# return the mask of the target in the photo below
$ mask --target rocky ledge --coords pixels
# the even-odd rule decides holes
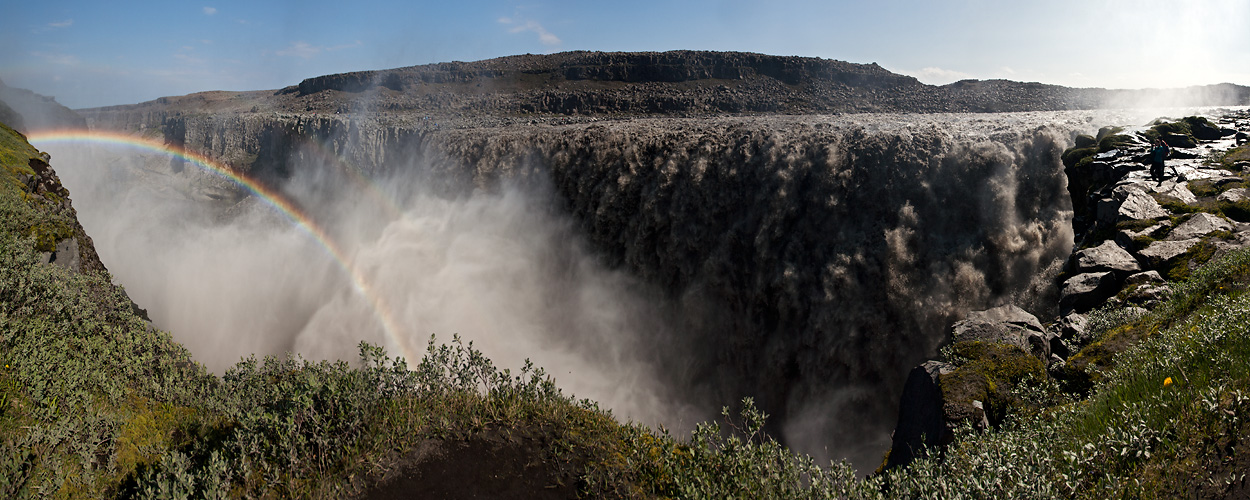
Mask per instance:
[[[1045,325],[1030,313],[1010,304],[970,314],[954,324],[941,360],[929,360],[910,371],[900,403],[899,418],[883,468],[903,467],[922,454],[941,449],[954,439],[956,429],[967,424],[978,430],[1000,425],[1007,414],[1029,405],[1013,395],[1023,385],[1058,387],[1071,394],[1087,394],[1115,354],[1129,347],[1135,339],[1094,339],[1088,312],[1113,305],[1131,316],[1142,316],[1169,298],[1172,283],[1186,279],[1196,267],[1233,249],[1250,246],[1250,111],[1228,113],[1213,122],[1206,118],[1160,119],[1141,127],[1105,127],[1096,134],[1075,137],[1076,146],[1065,153],[1064,162],[1075,212],[1073,222],[1077,245],[1057,279],[1060,315]],[[1157,137],[1173,145],[1164,180],[1150,179],[1148,145]]]

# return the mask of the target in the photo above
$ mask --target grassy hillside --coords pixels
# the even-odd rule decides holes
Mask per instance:
[[[592,402],[566,398],[540,370],[528,368],[517,374],[497,370],[470,343],[430,344],[425,357],[410,365],[362,343],[358,362],[310,362],[294,357],[243,360],[220,377],[206,372],[168,333],[155,330],[133,312],[129,302],[104,271],[72,272],[40,259],[74,215],[46,196],[34,196],[24,179],[39,153],[11,128],[0,126],[0,399],[0,496],[7,498],[394,498],[405,492],[429,497],[562,498],[576,497],[681,498],[990,498],[1235,496],[1246,492],[1250,463],[1250,253],[1235,252],[1194,272],[1168,302],[1140,319],[1112,309],[1097,314],[1100,341],[1136,343],[1104,364],[1087,397],[1040,384],[1019,384],[1011,396],[1041,410],[1007,415],[1002,427],[983,432],[965,429],[942,456],[864,480],[842,465],[817,466],[810,458],[794,455],[761,432],[764,417],[746,400],[740,410],[683,438],[619,422]]]

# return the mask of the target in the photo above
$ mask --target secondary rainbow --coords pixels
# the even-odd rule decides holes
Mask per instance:
[[[401,350],[406,360],[411,361],[417,359],[400,334],[400,330],[388,305],[373,289],[362,273],[357,270],[352,261],[336,242],[306,214],[276,191],[205,156],[180,147],[122,133],[76,129],[59,129],[33,132],[27,135],[30,142],[75,142],[79,141],[116,146],[130,147],[176,157],[214,174],[221,176],[242,187],[279,212],[316,241],[350,278],[357,293],[371,305],[384,332]]]

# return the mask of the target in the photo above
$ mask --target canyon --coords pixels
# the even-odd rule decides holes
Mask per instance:
[[[93,130],[127,134],[202,155],[293,200],[364,268],[410,327],[389,338],[369,325],[372,313],[339,298],[348,286],[325,264],[277,275],[291,285],[259,288],[249,301],[299,288],[333,291],[268,302],[292,317],[274,322],[239,321],[230,327],[277,340],[243,346],[262,355],[294,350],[319,359],[350,356],[361,337],[397,348],[460,332],[505,365],[533,357],[565,387],[645,423],[681,428],[749,395],[772,417],[770,430],[798,451],[872,467],[887,448],[908,371],[946,344],[951,324],[972,312],[1012,303],[1047,321],[1059,313],[1055,279],[1073,248],[1072,205],[1061,156],[1077,135],[1109,122],[1155,118],[1102,109],[1127,104],[1246,105],[1248,88],[1230,85],[1163,91],[1111,91],[1003,81],[966,81],[936,88],[871,65],[807,58],[681,51],[661,53],[563,53],[323,76],[273,91],[208,92],[132,105],[78,110]],[[72,191],[104,261],[158,326],[169,329],[195,353],[216,349],[203,315],[182,315],[177,289],[129,279],[170,270],[146,255],[178,236],[220,253],[238,241],[167,230],[179,218],[207,228],[256,227],[231,236],[242,239],[273,230],[272,219],[256,215],[256,197],[229,179],[179,160],[149,156],[121,163],[122,176],[162,186],[213,214],[205,218],[182,209],[132,225],[107,222],[132,212],[105,209],[118,191],[69,165],[58,167]],[[502,260],[530,270],[463,275],[487,281],[461,291],[415,284],[466,266],[489,267]],[[355,177],[380,187],[397,211],[360,208],[364,189],[349,186]],[[471,256],[432,261],[412,248],[441,238],[449,242],[430,252]],[[448,226],[495,227],[484,239],[470,239]],[[54,157],[99,163],[96,154],[52,149]],[[499,343],[500,330],[510,328],[527,342]],[[410,306],[424,299],[448,302],[458,307]],[[620,395],[613,378],[645,394]],[[261,277],[280,260],[254,262]],[[282,241],[298,255],[309,255],[301,244]],[[597,367],[609,381],[586,382]],[[223,365],[247,353],[226,350]],[[573,353],[542,360],[544,350]]]

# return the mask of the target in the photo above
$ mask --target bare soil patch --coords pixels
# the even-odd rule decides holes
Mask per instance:
[[[541,435],[514,429],[496,429],[477,433],[460,440],[428,440],[403,457],[397,466],[361,497],[370,500],[431,499],[577,499],[576,476],[568,466],[552,459],[548,439]]]

